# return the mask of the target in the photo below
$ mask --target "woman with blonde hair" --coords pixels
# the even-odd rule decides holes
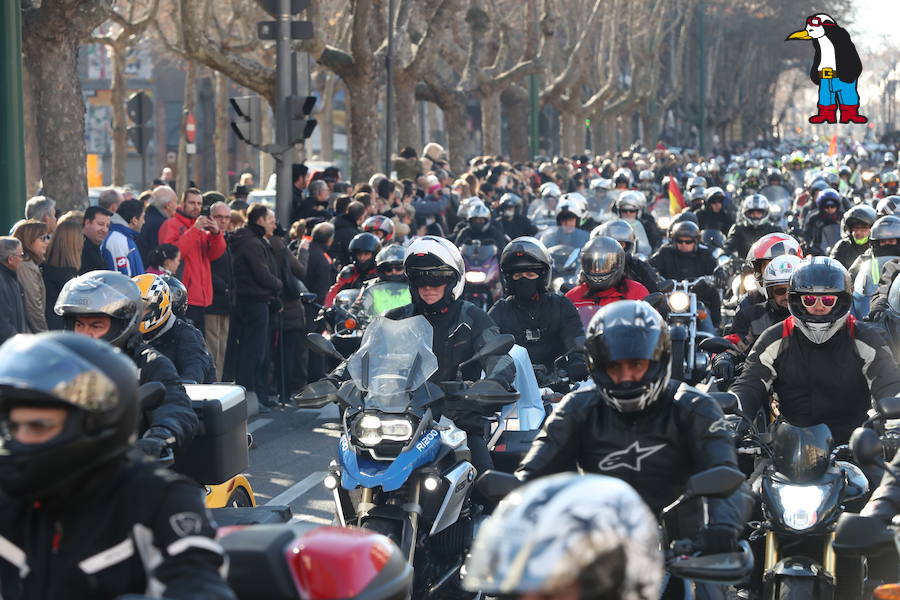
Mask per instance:
[[[38,333],[48,330],[45,311],[46,299],[45,285],[41,273],[40,266],[45,260],[47,249],[51,238],[46,224],[36,220],[28,220],[21,223],[16,229],[13,235],[21,242],[25,257],[17,272],[17,278],[23,289],[24,294],[27,323],[30,333]]]
[[[64,284],[76,276],[81,268],[81,261],[84,238],[82,231],[82,220],[74,217],[68,218],[71,213],[67,213],[59,221],[48,248],[45,262],[41,267],[45,289],[45,314],[48,328],[52,330],[64,328],[62,317],[54,312],[55,303]]]

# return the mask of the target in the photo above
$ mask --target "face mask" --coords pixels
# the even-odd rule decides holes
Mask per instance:
[[[863,245],[867,244],[869,240],[869,236],[867,236],[863,238],[857,238],[853,237],[853,240],[855,244],[859,245]]]
[[[530,299],[540,292],[540,279],[531,280],[526,278],[522,278],[517,280],[512,280],[510,286],[513,295],[521,299]]]

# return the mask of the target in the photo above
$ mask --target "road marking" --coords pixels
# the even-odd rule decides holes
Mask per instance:
[[[321,483],[327,472],[314,472],[302,480],[296,483],[284,491],[265,503],[265,505],[289,505],[296,499]]]
[[[265,418],[261,418],[254,421],[248,425],[248,432],[252,433],[265,426],[273,422],[272,419]]]

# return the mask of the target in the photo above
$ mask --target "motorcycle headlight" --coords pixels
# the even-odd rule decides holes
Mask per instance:
[[[414,426],[408,419],[400,417],[385,417],[370,413],[362,413],[352,423],[351,430],[355,438],[364,446],[373,447],[384,441],[399,442],[407,442],[411,439],[414,432]]]
[[[757,283],[753,274],[751,273],[743,276],[742,283],[743,288],[748,292],[752,291],[757,289]]]
[[[723,266],[728,265],[731,259],[728,255],[724,254],[721,254],[717,259],[717,261],[718,265]]]
[[[792,529],[802,531],[812,527],[819,521],[819,509],[826,495],[826,487],[815,485],[803,486],[773,482],[772,489],[777,496],[783,509],[782,519],[785,524]]]
[[[486,281],[487,277],[486,273],[482,272],[474,271],[466,272],[465,278],[467,282],[472,283],[482,283]]]
[[[676,291],[669,294],[668,301],[669,306],[672,311],[678,313],[682,313],[688,310],[690,306],[690,297],[686,292],[680,291]]]

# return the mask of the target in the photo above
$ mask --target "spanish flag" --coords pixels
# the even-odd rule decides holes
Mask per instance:
[[[837,138],[836,134],[832,136],[829,146],[828,156],[836,156],[838,152],[837,143]]]
[[[674,175],[670,175],[669,178],[668,190],[669,202],[669,215],[676,215],[682,212],[686,206],[686,203],[680,190]]]

